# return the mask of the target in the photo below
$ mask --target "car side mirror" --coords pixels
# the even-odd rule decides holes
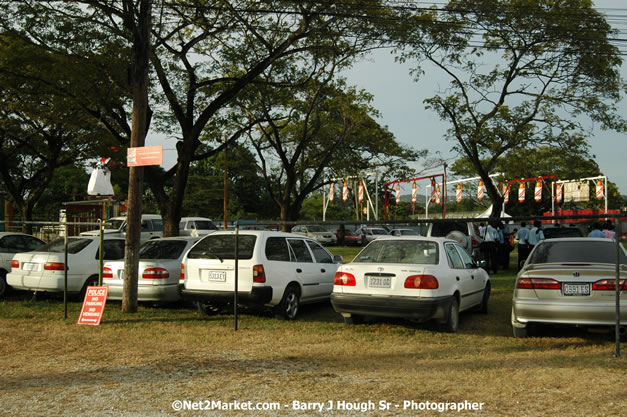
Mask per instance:
[[[477,262],[475,262],[475,267],[484,268],[482,269],[487,269],[487,261],[483,259],[482,259]]]
[[[342,264],[344,263],[343,256],[339,255],[334,255],[333,258],[333,262],[337,264]]]

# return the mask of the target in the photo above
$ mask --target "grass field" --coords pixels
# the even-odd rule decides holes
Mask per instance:
[[[550,331],[541,338],[513,339],[509,322],[514,273],[492,276],[493,288],[488,314],[462,313],[459,334],[443,334],[432,324],[415,325],[401,321],[377,320],[360,326],[346,326],[329,304],[305,306],[299,319],[293,322],[278,321],[269,314],[241,314],[238,331],[234,330],[233,315],[203,316],[184,304],[169,307],[144,305],[134,314],[121,314],[119,303],[108,303],[101,326],[80,326],[76,324],[81,304],[70,302],[68,320],[63,319],[63,301],[51,297],[33,301],[27,293],[16,293],[0,303],[0,416],[71,416],[260,415],[451,416],[622,416],[627,408],[627,366],[624,358],[614,358],[614,341],[610,334],[589,333],[575,329]],[[235,402],[279,403],[280,411],[216,410]],[[466,401],[482,403],[481,410],[459,412],[418,409]],[[175,411],[173,401],[197,401],[196,410]],[[324,403],[325,411],[303,410],[293,402]],[[341,253],[345,258],[354,256],[354,249]],[[372,402],[376,410],[360,411]],[[214,410],[198,410],[206,405]]]

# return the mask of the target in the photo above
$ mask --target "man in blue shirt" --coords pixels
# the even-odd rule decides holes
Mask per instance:
[[[517,231],[516,235],[516,239],[518,242],[518,269],[520,270],[527,257],[529,253],[529,246],[527,238],[528,238],[529,230],[527,227],[526,222],[521,222],[521,228]]]
[[[595,222],[592,227],[593,230],[589,233],[588,237],[599,238],[607,238],[601,229],[601,227],[600,223],[596,222]]]
[[[539,220],[535,220],[533,226],[534,226],[529,232],[527,237],[527,241],[530,246],[531,251],[535,245],[545,238],[544,234],[541,228],[541,223]]]

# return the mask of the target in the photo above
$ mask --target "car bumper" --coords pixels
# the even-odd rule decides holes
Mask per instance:
[[[608,297],[608,301],[592,301],[588,303],[575,302],[571,302],[567,300],[556,300],[514,299],[512,305],[512,326],[521,328],[524,327],[530,322],[563,324],[582,325],[614,325],[616,322],[616,304],[614,299]],[[621,325],[627,325],[627,302],[621,300],[620,311],[620,321]]]
[[[7,284],[13,288],[19,290],[35,291],[54,292],[63,292],[65,289],[65,278],[63,274],[56,275],[48,274],[37,276],[9,273],[6,278]],[[68,292],[78,292],[81,290],[86,278],[85,276],[68,275],[67,288],[68,286]]]
[[[138,285],[138,301],[167,302],[174,302],[181,299],[180,292],[178,284],[174,284],[170,285]],[[108,286],[108,293],[107,300],[122,300],[123,296],[123,285],[108,285],[105,283],[104,285]]]
[[[371,316],[403,318],[422,321],[433,319],[442,320],[446,319],[446,313],[454,297],[452,296],[429,298],[402,297],[386,296],[387,297],[356,294],[331,293],[331,302],[336,312],[344,315],[346,313],[358,315]]]
[[[234,291],[215,291],[193,290],[183,288],[181,291],[181,295],[183,299],[193,301],[208,301],[217,304],[228,304],[233,303],[234,297]],[[249,305],[267,305],[272,300],[272,287],[266,286],[268,287],[252,287],[251,292],[242,292],[238,291],[238,303]]]

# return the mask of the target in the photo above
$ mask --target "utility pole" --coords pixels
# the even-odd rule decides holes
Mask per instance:
[[[131,0],[123,0],[124,14],[124,24],[132,35],[132,52],[129,75],[133,101],[132,127],[130,142],[131,147],[144,147],[148,123],[148,81],[152,0],[142,0],[138,2]],[[129,167],[129,179],[125,252],[124,282],[122,306],[122,312],[128,313],[137,312],[139,251],[141,232],[141,220],[144,170],[143,166]]]

